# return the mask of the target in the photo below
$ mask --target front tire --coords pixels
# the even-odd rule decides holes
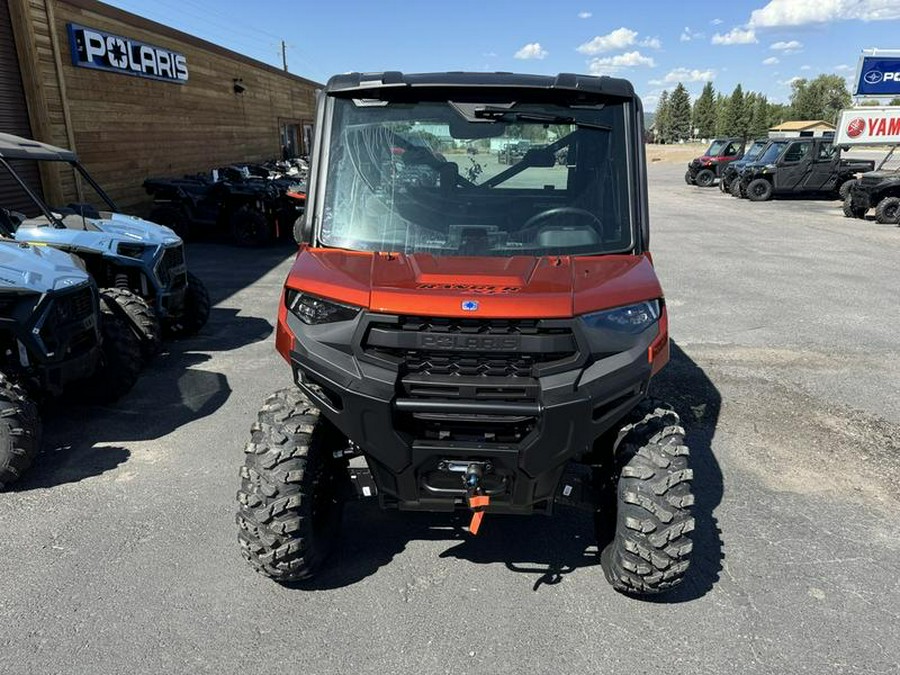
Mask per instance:
[[[0,491],[21,477],[33,461],[39,450],[41,431],[41,424],[36,404],[28,397],[24,390],[0,373]]]
[[[896,197],[885,197],[877,205],[875,211],[876,222],[883,224],[896,224],[900,223],[900,198]]]
[[[695,179],[696,185],[703,188],[707,188],[712,186],[715,180],[715,174],[712,170],[706,169],[702,169],[697,175]]]
[[[241,486],[237,496],[239,507],[237,516],[238,538],[243,556],[255,570],[279,582],[309,579],[321,568],[333,549],[341,522],[343,502],[340,498],[339,477],[343,467],[332,457],[341,436],[320,414],[318,410],[298,388],[288,388],[272,394],[258,414],[258,419],[251,429],[251,439],[245,447],[245,463],[241,470]]]
[[[852,198],[852,192],[847,194],[842,205],[842,210],[845,217],[850,218],[865,219],[866,209],[859,207],[853,205]]]
[[[731,195],[736,198],[743,198],[744,196],[743,192],[741,188],[741,181],[736,178],[732,180],[729,190]]]
[[[233,241],[240,247],[255,247],[264,245],[270,242],[272,234],[268,221],[262,213],[248,208],[242,208],[235,212],[230,221]]]
[[[95,399],[102,402],[113,402],[131,390],[139,375],[142,363],[140,341],[126,318],[109,305],[116,300],[103,297],[101,301],[100,312],[100,329],[102,338],[100,363],[90,381],[90,388]]]
[[[204,283],[193,273],[187,272],[187,287],[184,302],[183,314],[170,326],[170,334],[176,337],[189,337],[200,331],[208,321],[211,305],[209,293]]]
[[[687,170],[684,176],[685,181],[687,185],[692,185],[694,184],[694,180],[692,177],[690,170]]]
[[[162,347],[162,337],[159,319],[155,312],[145,300],[129,290],[114,288],[101,289],[101,294],[105,302],[113,302],[121,311],[127,319],[140,343],[140,349],[143,362],[146,363],[159,353]]]
[[[645,402],[632,414],[631,421],[622,428],[614,446],[615,461],[619,473],[617,491],[615,533],[613,541],[602,550],[601,561],[607,579],[616,590],[630,595],[648,595],[666,591],[681,583],[689,567],[692,543],[688,535],[694,528],[694,520],[690,511],[694,498],[690,488],[692,471],[688,466],[688,449],[684,444],[684,432],[677,414],[663,403]]]
[[[769,201],[772,197],[773,187],[771,182],[764,178],[758,178],[751,181],[747,187],[746,193],[748,198],[752,201],[756,202]]]
[[[847,197],[850,193],[850,191],[857,181],[856,179],[848,179],[842,183],[838,189],[838,193],[839,197],[842,201],[847,199]]]

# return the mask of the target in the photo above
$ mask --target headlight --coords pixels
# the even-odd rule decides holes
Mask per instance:
[[[137,259],[142,258],[146,248],[144,245],[125,242],[120,242],[117,246],[117,253],[123,256]]]
[[[658,300],[654,300],[584,315],[581,318],[589,328],[606,329],[624,333],[635,334],[639,333],[658,320],[660,315],[660,305]]]
[[[357,316],[362,308],[356,306],[348,305],[306,294],[289,288],[285,294],[285,303],[288,310],[295,316],[306,324],[312,325],[351,320]]]

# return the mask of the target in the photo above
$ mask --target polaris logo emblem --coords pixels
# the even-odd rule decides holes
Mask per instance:
[[[425,333],[418,335],[418,348],[429,350],[468,351],[486,352],[517,352],[520,348],[520,337],[515,335],[456,335]]]
[[[864,79],[866,83],[873,84],[878,84],[884,79],[884,75],[880,72],[875,70],[871,70],[864,75]]]
[[[472,300],[466,300],[461,303],[461,309],[464,311],[471,312],[479,310],[479,305],[478,301]]]

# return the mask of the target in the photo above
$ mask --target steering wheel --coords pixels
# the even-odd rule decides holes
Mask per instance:
[[[590,226],[594,229],[602,242],[602,223],[596,215],[587,210],[575,207],[556,207],[536,214],[528,219],[522,226],[522,230],[527,230],[545,221],[560,218],[567,217],[590,220]]]

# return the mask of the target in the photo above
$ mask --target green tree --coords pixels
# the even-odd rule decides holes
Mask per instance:
[[[891,100],[888,105],[891,106],[900,106],[900,97],[896,97]]]
[[[757,95],[753,102],[748,133],[750,137],[756,138],[766,136],[771,125],[769,123],[769,105],[765,96],[761,95]]]
[[[684,141],[692,137],[691,118],[691,103],[689,94],[683,84],[679,82],[675,88],[669,101],[669,121],[672,138],[673,141]]]
[[[881,101],[870,99],[860,101],[859,106],[864,107],[877,107],[881,105]]]
[[[716,98],[714,89],[711,82],[707,82],[703,89],[701,94],[697,99],[694,105],[693,112],[692,125],[697,131],[698,136],[702,138],[712,138],[716,133]]]
[[[726,128],[725,133],[732,136],[736,136],[746,138],[748,134],[750,121],[750,116],[746,104],[742,86],[738,83],[728,99],[726,117]]]
[[[723,136],[728,134],[727,128],[728,102],[728,98],[721,93],[718,93],[716,97],[716,111],[715,136]]]
[[[838,113],[843,109],[849,107],[851,103],[851,97],[846,85],[846,81],[840,76],[828,74],[823,74],[810,81],[803,79],[796,80],[792,85],[791,106],[795,119],[815,120],[820,119],[831,122],[836,121]]]
[[[664,91],[660,94],[657,106],[655,120],[656,138],[657,142],[668,143],[671,139],[670,105],[668,91]]]

